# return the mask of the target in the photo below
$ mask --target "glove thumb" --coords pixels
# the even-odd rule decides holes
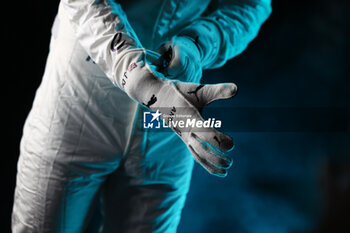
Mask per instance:
[[[202,93],[204,104],[205,105],[207,105],[214,101],[222,99],[227,99],[232,97],[236,95],[237,91],[237,86],[233,83],[222,83],[218,84],[210,85],[205,85],[203,89]]]

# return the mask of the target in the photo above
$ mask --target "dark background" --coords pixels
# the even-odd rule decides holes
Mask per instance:
[[[205,72],[203,82],[211,83],[227,81],[233,81],[239,86],[239,93],[234,99],[213,105],[219,109],[209,109],[205,114],[209,117],[224,111],[224,129],[235,139],[236,149],[229,154],[236,160],[227,178],[221,179],[207,175],[203,169],[196,165],[190,190],[178,232],[255,233],[312,232],[349,233],[350,209],[349,109],[350,105],[349,76],[350,2],[338,0],[281,1],[275,0],[273,4],[273,14],[263,26],[258,36],[250,45],[247,50],[220,69]],[[2,44],[3,58],[2,93],[4,93],[2,114],[5,118],[3,122],[4,141],[1,168],[1,232],[10,232],[9,228],[17,161],[22,128],[43,73],[48,52],[51,25],[57,10],[58,1],[18,1],[7,7],[3,6],[3,13],[9,13],[4,23],[2,34],[6,42]],[[225,111],[221,107],[229,107]]]

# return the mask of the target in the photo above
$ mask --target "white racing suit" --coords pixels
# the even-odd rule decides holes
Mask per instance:
[[[86,231],[96,206],[102,210],[102,220],[99,227],[94,227],[100,232],[175,232],[180,219],[181,212],[190,183],[193,161],[186,147],[177,135],[170,130],[160,132],[144,129],[141,125],[143,113],[146,109],[132,100],[109,80],[112,71],[110,62],[118,58],[118,53],[110,57],[108,52],[116,32],[122,30],[129,39],[126,43],[132,43],[150,49],[156,49],[163,42],[168,40],[180,30],[197,22],[202,22],[210,30],[199,36],[205,38],[201,43],[205,46],[212,68],[221,66],[229,59],[240,53],[256,35],[260,26],[271,12],[269,0],[229,1],[222,1],[206,17],[198,18],[208,7],[210,1],[141,1],[128,1],[124,7],[125,13],[119,5],[111,1],[62,0],[53,28],[49,54],[42,82],[36,93],[33,105],[25,124],[21,144],[12,220],[12,231],[16,233],[21,232],[82,232]],[[208,41],[219,41],[214,47]]]

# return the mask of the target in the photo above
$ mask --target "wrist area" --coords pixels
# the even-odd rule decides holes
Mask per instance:
[[[203,69],[210,68],[215,61],[219,53],[220,46],[221,40],[220,32],[217,25],[209,19],[204,18],[200,18],[180,32],[178,36],[190,38],[195,45],[199,51],[201,60],[201,65]]]
[[[123,91],[131,98],[136,101],[140,103],[144,102],[143,96],[149,92],[160,89],[162,86],[162,79],[165,79],[161,74],[157,72],[151,63],[152,59],[156,59],[160,56],[157,53],[140,48],[136,48],[127,50],[121,54],[120,59],[115,63],[113,75],[114,73],[113,81],[114,85],[118,87]]]

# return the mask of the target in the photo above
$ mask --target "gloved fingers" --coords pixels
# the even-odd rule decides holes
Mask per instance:
[[[167,67],[166,66],[166,70],[169,76],[174,76],[172,77],[178,76],[184,73],[186,70],[190,61],[186,53],[177,45],[172,45],[171,50],[172,53],[171,58]]]
[[[234,143],[231,137],[225,134],[224,134],[217,130],[213,128],[209,128],[204,131],[198,131],[194,133],[203,141],[206,142],[212,146],[222,151],[229,151],[233,149],[234,145]]]
[[[191,40],[186,37],[173,37],[172,40],[162,45],[157,51],[157,52],[161,54],[163,65],[159,70],[161,72],[168,78],[173,79],[189,82],[199,83],[202,76],[202,71],[199,51],[197,51],[197,47],[195,45]]]
[[[237,91],[237,86],[233,83],[219,83],[221,84],[205,85],[199,93],[202,97],[204,102],[204,105],[208,105],[214,101],[222,99],[227,99],[232,97],[236,95]]]
[[[162,55],[162,56],[167,53],[171,50],[172,50],[173,43],[171,42],[173,41],[169,41],[167,42],[162,44],[156,51],[158,53]]]
[[[227,168],[231,167],[233,161],[231,157],[222,152],[222,151],[218,150],[206,142],[197,137],[193,132],[189,139],[189,143],[192,147],[196,151],[200,158],[204,159],[210,163],[211,164],[218,168],[229,169]]]
[[[161,54],[155,51],[150,50],[146,50],[145,57],[145,58],[147,62],[148,63],[152,65],[156,65],[154,66],[159,67],[161,64]]]
[[[141,66],[142,67],[147,64],[150,70],[153,74],[155,76],[160,79],[164,79],[164,74],[158,70],[161,65],[162,59],[161,60],[161,55],[157,52],[150,50],[145,50],[145,53],[141,54],[139,58],[137,64],[140,64]]]
[[[225,169],[216,167],[212,164],[206,160],[200,157],[191,145],[188,145],[188,147],[194,159],[204,168],[211,174],[220,177],[226,177],[227,173],[227,170]]]
[[[169,76],[169,78],[176,77],[184,73],[190,61],[189,60],[188,56],[184,50],[178,45],[173,42],[174,41],[169,41],[161,46],[157,51],[161,56],[163,62],[162,71],[166,76]]]
[[[160,56],[158,64],[158,71],[163,73],[165,76],[169,76],[168,72],[167,70],[169,65],[172,60],[173,56],[173,48],[172,41],[170,41],[166,43],[161,45],[157,50],[156,52],[160,54]]]

